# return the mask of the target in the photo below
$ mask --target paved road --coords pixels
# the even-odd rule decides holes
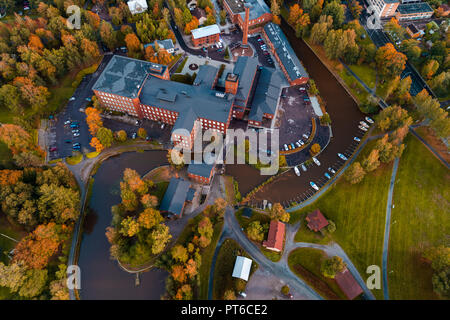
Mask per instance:
[[[382,258],[383,276],[383,292],[385,300],[389,300],[388,280],[387,271],[387,267],[388,253],[390,232],[391,220],[391,210],[393,205],[392,203],[393,191],[399,162],[399,158],[395,158],[389,187],[387,204],[386,211],[385,231],[384,235],[383,248]]]
[[[291,286],[295,288],[295,290],[301,294],[303,299],[324,299],[318,294],[303,281],[294,274],[285,263],[275,263],[271,261],[262,254],[259,248],[254,245],[241,230],[241,228],[234,215],[234,209],[228,206],[224,217],[225,221],[222,234],[219,240],[220,244],[227,238],[230,238],[238,242],[239,244],[261,267],[275,275]],[[212,300],[213,274],[218,251],[221,247],[217,245],[214,255],[211,267],[209,287],[208,299]]]

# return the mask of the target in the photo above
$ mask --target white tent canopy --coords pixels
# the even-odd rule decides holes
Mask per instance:
[[[233,272],[232,277],[243,279],[243,280],[248,281],[249,276],[252,263],[252,260],[245,257],[239,256],[237,256]]]

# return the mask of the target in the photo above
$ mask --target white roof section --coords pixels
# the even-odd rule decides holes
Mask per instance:
[[[310,96],[310,99],[312,107],[317,116],[321,117],[322,115],[323,117],[323,113],[321,109],[320,105],[316,96]]]
[[[131,13],[134,14],[141,13],[145,11],[147,11],[148,7],[146,0],[131,0],[133,1],[128,1],[127,3]]]
[[[191,31],[194,39],[197,39],[220,33],[220,29],[218,25],[217,24],[213,24],[205,27],[195,29]]]
[[[252,263],[252,260],[245,257],[239,256],[237,256],[233,272],[232,277],[243,279],[243,280],[248,281],[249,276]]]

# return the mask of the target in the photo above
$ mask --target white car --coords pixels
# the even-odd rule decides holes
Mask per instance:
[[[301,135],[307,140],[309,137],[309,135],[305,134]]]
[[[165,125],[164,122],[161,126],[161,129],[164,129]]]
[[[301,166],[302,170],[306,172],[307,170],[306,166],[303,164]]]
[[[355,142],[356,141],[359,142],[362,140],[360,138],[356,137],[354,137]]]
[[[289,149],[287,145],[285,143],[284,146],[285,151],[288,151]]]
[[[366,122],[362,121],[360,121],[360,125],[365,126],[363,127],[369,128],[369,126]]]
[[[73,136],[76,137],[80,136],[80,134],[78,133],[74,133]]]
[[[342,160],[347,161],[348,160],[347,157],[340,153],[338,153],[338,155]]]
[[[76,99],[75,97],[72,97],[68,100],[71,101],[72,101]]]
[[[314,157],[312,157],[313,160],[316,165],[319,166],[321,165],[319,160]]]
[[[328,170],[330,172],[333,174],[337,173],[336,172],[333,168],[329,167]]]
[[[374,122],[370,117],[366,116],[365,119],[365,120],[371,124],[375,123]]]
[[[294,168],[294,170],[297,176],[300,176],[300,171],[296,165]]]
[[[132,139],[135,139],[136,137],[136,133],[133,133],[132,135]]]
[[[316,190],[317,192],[319,190],[318,186],[313,182],[311,180],[310,185],[310,186]]]
[[[71,123],[71,122],[72,121],[68,120],[63,123],[66,125],[67,125]]]
[[[358,126],[359,129],[363,131],[367,131],[369,130],[365,127],[360,125],[361,126]]]
[[[296,147],[301,147],[300,143],[298,141],[294,143],[298,146]]]
[[[298,143],[302,146],[304,145],[304,143],[301,139],[297,141],[299,142]]]

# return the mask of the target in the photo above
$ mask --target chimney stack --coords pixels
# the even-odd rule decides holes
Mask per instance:
[[[243,38],[242,42],[245,47],[247,44],[248,32],[249,18],[249,14],[250,6],[246,4],[245,5],[245,18],[243,30]]]

